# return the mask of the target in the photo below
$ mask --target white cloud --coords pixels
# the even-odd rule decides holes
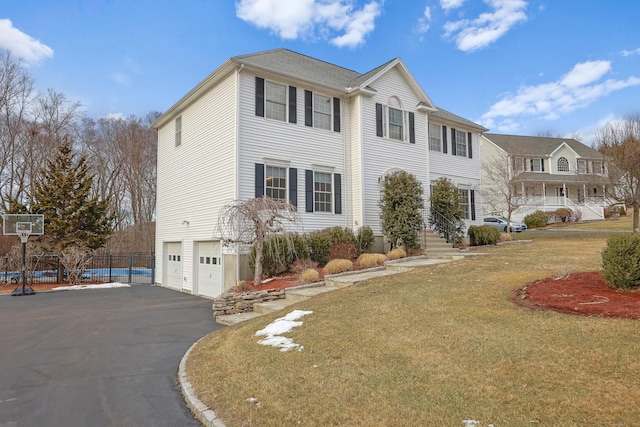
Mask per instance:
[[[493,10],[491,13],[483,13],[473,20],[465,19],[444,23],[445,37],[454,38],[458,49],[467,52],[474,51],[486,47],[506,34],[516,24],[527,20],[527,16],[525,10],[527,6],[527,2],[523,0],[484,0],[487,5]],[[452,0],[440,1],[449,7],[458,3]]]
[[[418,24],[417,31],[421,34],[426,32],[429,30],[431,21],[431,10],[429,6],[426,6],[423,15],[418,21]]]
[[[45,59],[53,57],[53,50],[44,44],[14,27],[11,21],[7,19],[0,19],[0,48],[5,49],[15,56],[22,59],[28,64],[36,64]]]
[[[363,44],[367,35],[375,29],[374,21],[380,15],[383,1],[372,1],[364,5],[361,9],[356,9],[354,0],[239,0],[236,4],[236,13],[239,18],[260,28],[269,29],[283,39],[294,39],[312,37],[319,35],[330,40],[333,45],[340,47],[355,47]]]
[[[465,0],[440,0],[440,5],[442,9],[446,12],[447,12],[452,9],[456,9],[462,6]]]
[[[633,76],[624,80],[602,79],[611,69],[610,61],[588,61],[574,65],[572,70],[554,82],[545,83],[535,86],[526,86],[521,88],[514,94],[507,94],[490,108],[482,117],[480,121],[484,126],[501,130],[503,126],[513,129],[514,117],[525,116],[532,116],[552,120],[577,109],[583,108],[612,92],[632,86],[640,85],[640,78]]]
[[[119,120],[124,120],[126,117],[123,113],[119,112],[117,113],[108,113],[105,117],[106,119]]]
[[[622,51],[622,55],[626,57],[626,56],[639,55],[640,55],[640,48],[636,49],[631,51],[625,50]]]

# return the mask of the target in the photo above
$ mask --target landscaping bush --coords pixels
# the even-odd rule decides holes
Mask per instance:
[[[470,226],[468,230],[469,240],[471,246],[490,245],[496,245],[500,240],[500,231],[497,229],[488,225],[483,225],[481,226]]]
[[[319,274],[317,270],[310,268],[301,273],[300,276],[300,280],[304,283],[310,283],[315,282],[319,280]]]
[[[384,265],[386,259],[386,255],[379,253],[366,253],[358,256],[358,263],[361,268],[370,268]]]
[[[318,263],[307,258],[301,259],[296,260],[291,264],[290,269],[291,272],[298,275],[309,269],[314,269],[318,267]]]
[[[289,267],[295,260],[300,259],[309,258],[306,239],[302,236],[295,233],[272,236],[264,241],[263,250],[263,276],[273,276],[287,271]],[[251,250],[249,257],[249,265],[252,270],[255,266],[255,244]]]
[[[564,207],[562,208],[558,208],[554,213],[555,216],[563,222],[567,222],[570,221],[573,214],[573,212],[570,208]]]
[[[400,248],[396,248],[392,250],[387,254],[387,259],[390,260],[394,260],[403,258],[407,256],[406,252],[404,249]]]
[[[615,289],[626,290],[634,290],[640,288],[640,235],[624,233],[625,234],[616,234],[612,236],[607,240],[607,244],[602,252],[602,274],[607,283]]]
[[[321,265],[326,264],[329,260],[329,255],[331,244],[331,236],[323,230],[311,232],[307,237],[308,249],[308,255],[310,259]]]
[[[620,206],[619,213],[620,216],[626,216],[627,214],[627,213],[624,206]]]
[[[331,245],[344,244],[342,243],[352,244],[356,244],[355,236],[353,232],[350,228],[337,227],[333,227],[322,230],[323,233],[327,233],[330,239]]]
[[[513,240],[512,234],[510,233],[500,233],[500,242],[509,242]]]
[[[540,210],[538,210],[533,213],[528,215],[524,219],[524,223],[527,225],[528,229],[532,229],[536,228],[545,227],[549,221],[549,216],[547,213]]]
[[[358,254],[361,254],[369,252],[375,243],[375,239],[374,234],[371,228],[367,226],[364,226],[359,228],[355,234],[355,242]]]
[[[357,250],[355,245],[351,243],[339,243],[331,246],[329,256],[329,260],[338,259],[351,259],[356,258],[357,254]]]
[[[351,260],[343,259],[335,259],[328,262],[323,269],[325,274],[336,274],[353,270],[353,264]]]

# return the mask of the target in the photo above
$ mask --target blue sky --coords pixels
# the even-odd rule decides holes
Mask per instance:
[[[7,0],[0,9],[0,46],[24,62],[40,91],[52,89],[82,103],[88,116],[129,115],[143,116],[152,111],[165,111],[229,57],[283,47],[363,73],[396,57],[401,57],[430,98],[439,106],[488,127],[493,132],[526,135],[549,134],[568,137],[578,134],[589,145],[594,131],[609,121],[640,113],[640,3],[636,0],[423,0],[199,0],[169,1],[133,0]]]

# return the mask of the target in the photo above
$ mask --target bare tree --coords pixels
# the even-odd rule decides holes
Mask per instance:
[[[249,245],[255,243],[256,253],[254,275],[254,285],[259,285],[262,275],[262,263],[263,249],[265,240],[271,236],[284,233],[288,224],[294,225],[300,221],[295,207],[287,202],[264,197],[240,201],[234,201],[224,206],[221,210],[218,217],[218,230],[224,244],[238,243]]]
[[[594,140],[594,147],[600,151],[605,159],[609,184],[606,188],[607,196],[615,200],[633,208],[633,233],[640,232],[639,218],[640,198],[640,113],[622,120],[610,122],[601,129],[596,132]]]
[[[73,247],[63,250],[60,261],[65,268],[68,282],[73,285],[78,285],[80,284],[90,262],[91,262],[92,258],[91,254],[78,247]]]
[[[521,170],[515,166],[511,156],[503,152],[501,152],[482,163],[483,175],[483,200],[495,211],[501,211],[506,212],[506,217],[510,225],[512,215],[516,210],[528,203],[528,198],[525,191],[518,190],[522,183],[521,179],[524,172],[524,168]],[[511,232],[509,225],[508,232]]]

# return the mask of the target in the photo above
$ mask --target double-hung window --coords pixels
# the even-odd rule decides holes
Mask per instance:
[[[470,210],[470,193],[468,189],[460,189],[457,191],[459,191],[461,203],[460,207],[463,213],[464,218],[467,219],[471,219]]]
[[[282,121],[286,121],[286,86],[267,81],[265,84],[265,117]]]
[[[317,94],[314,94],[313,99],[313,119],[314,123],[313,127],[329,130],[331,130],[331,117],[332,111],[331,98],[329,97]]]
[[[429,126],[429,149],[433,151],[442,152],[442,126],[430,123]]]
[[[519,172],[525,171],[525,162],[523,158],[521,157],[514,157],[513,160],[513,165],[514,171]]]
[[[324,172],[314,172],[314,212],[332,212],[332,174]]]
[[[596,174],[604,174],[605,172],[604,166],[604,162],[600,161],[593,161],[593,173]]]
[[[401,106],[399,100],[395,97],[389,98],[389,105],[384,105],[376,102],[376,136],[383,137],[399,141],[407,141],[413,144],[415,143],[415,113],[404,111]]]
[[[530,162],[531,164],[531,171],[536,172],[544,172],[544,170],[543,159],[539,158],[532,158]]]
[[[467,133],[459,130],[455,130],[455,141],[456,149],[455,154],[458,156],[467,157]]]
[[[267,165],[266,168],[265,195],[273,199],[285,201],[287,200],[286,193],[286,168],[282,167],[272,166]]]
[[[579,160],[577,161],[578,169],[578,173],[581,174],[586,174],[587,172],[587,162],[584,160]]]

